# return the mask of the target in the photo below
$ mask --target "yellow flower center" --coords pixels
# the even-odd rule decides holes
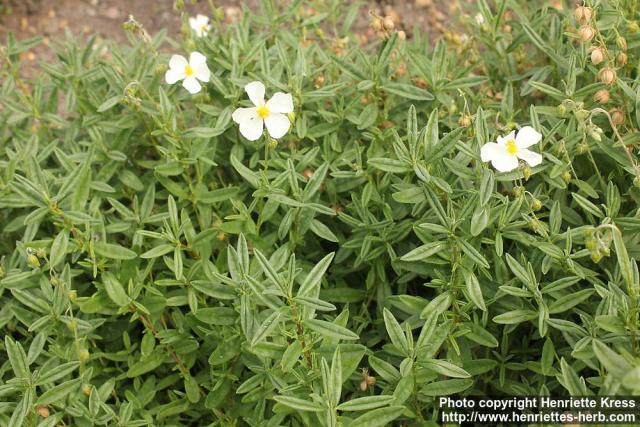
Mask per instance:
[[[507,153],[513,156],[514,155],[518,152],[518,148],[516,144],[515,140],[511,139],[512,140],[508,140],[505,145]]]
[[[270,113],[269,109],[265,106],[264,105],[262,106],[257,107],[257,114],[260,118],[264,119],[268,117]]]
[[[207,24],[203,24],[202,26],[201,24],[201,31],[206,32],[208,30],[208,26]]]
[[[193,75],[194,72],[192,67],[190,65],[186,65],[185,68],[185,75],[188,77],[192,75]]]

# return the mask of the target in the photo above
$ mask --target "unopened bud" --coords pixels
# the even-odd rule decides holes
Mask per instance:
[[[592,11],[590,7],[580,6],[578,6],[574,11],[574,16],[577,21],[582,24],[589,22],[592,16]]]
[[[633,183],[636,188],[640,188],[640,175],[636,175],[633,181]]]
[[[593,47],[591,50],[590,56],[591,62],[595,65],[600,64],[605,58],[605,54],[604,50],[600,47]]]
[[[590,258],[594,263],[598,263],[602,258],[602,254],[600,252],[596,251],[592,252],[591,253]]]
[[[600,89],[595,93],[594,97],[594,101],[595,101],[600,104],[606,104],[609,102],[610,98],[610,92],[606,89]]]
[[[533,199],[533,201],[531,203],[531,207],[533,211],[537,211],[541,209],[543,205],[542,206],[542,202],[538,199]]]
[[[622,125],[625,121],[625,115],[623,111],[617,108],[610,111],[611,119],[614,125]]]
[[[522,186],[516,186],[515,188],[514,186],[513,193],[516,198],[517,198],[521,197],[524,193],[525,192],[525,188]]]
[[[562,178],[567,184],[571,182],[572,178],[571,172],[567,171],[562,174]]]
[[[92,389],[93,388],[91,384],[83,383],[81,389],[82,387],[82,391],[86,396],[90,396]]]
[[[88,350],[84,349],[79,352],[79,360],[84,363],[85,362],[89,361],[90,357],[90,354]]]
[[[578,146],[578,153],[582,155],[588,153],[589,151],[589,145],[586,143],[580,143]]]
[[[68,290],[67,296],[70,302],[75,302],[77,298],[77,291],[75,290],[70,290],[69,292]]]
[[[472,117],[468,115],[462,115],[459,119],[458,121],[458,125],[462,127],[469,127],[472,123]]]
[[[632,33],[637,33],[639,30],[640,32],[640,26],[637,21],[630,21],[627,24],[627,26],[628,30]]]
[[[559,104],[556,108],[558,113],[560,116],[564,116],[566,114],[567,110],[566,106],[563,104]]]
[[[71,331],[76,331],[77,329],[77,322],[75,319],[71,319],[67,324],[68,329]]]
[[[225,233],[222,232],[218,234],[217,237],[218,240],[221,241],[221,242],[226,240],[226,233]]]
[[[621,36],[618,36],[616,39],[616,45],[622,50],[626,50],[627,48],[627,42],[625,38]]]
[[[38,257],[34,254],[29,254],[27,257],[27,263],[30,267],[34,268],[38,268],[40,267],[40,263]]]
[[[526,165],[523,169],[523,176],[526,182],[527,181],[528,181],[532,174],[532,170],[531,167],[527,166]]]
[[[616,80],[617,76],[616,72],[613,68],[609,67],[604,67],[606,68],[601,69],[598,74],[598,77],[602,83],[609,85],[613,84]]]
[[[287,115],[291,123],[295,123],[296,117],[296,116],[295,112],[288,112]],[[276,140],[276,144],[277,146],[277,142]]]
[[[595,35],[595,30],[592,26],[587,24],[579,28],[578,33],[578,34],[583,42],[588,42],[592,40]]]

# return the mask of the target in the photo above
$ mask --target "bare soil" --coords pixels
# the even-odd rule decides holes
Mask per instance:
[[[77,36],[86,37],[97,32],[101,37],[123,42],[127,39],[121,25],[132,15],[151,35],[163,29],[167,30],[169,37],[179,36],[180,26],[179,14],[173,8],[174,0],[0,0],[0,43],[4,44],[7,33],[11,31],[18,40],[36,36],[44,36],[44,42],[22,56],[23,63],[29,72],[37,68],[38,61],[50,61],[53,57],[53,52],[49,47],[52,42],[63,37],[66,29]],[[414,28],[418,28],[431,34],[432,38],[437,38],[448,25],[449,17],[459,12],[458,0],[401,0],[379,1],[369,0],[363,3],[360,15],[355,24],[355,31],[362,35],[375,36],[371,28],[369,11],[373,11],[381,16],[387,16],[393,19],[397,28],[405,31],[409,36]],[[216,7],[222,7],[225,12],[225,20],[231,21],[244,13],[250,13],[259,9],[259,0],[236,1],[232,0],[214,1]],[[185,0],[187,14],[193,15],[197,13],[212,14],[206,1],[198,1],[195,5],[189,0]],[[311,6],[323,0],[308,1]],[[277,1],[282,7],[286,7],[286,1]]]

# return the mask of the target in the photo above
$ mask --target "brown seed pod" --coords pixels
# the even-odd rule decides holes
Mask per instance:
[[[605,57],[605,52],[603,51],[605,50],[600,47],[592,47],[590,50],[590,56],[591,62],[595,65],[596,65],[604,61]]]
[[[314,175],[314,171],[312,169],[308,168],[304,170],[302,174],[305,178],[309,179]]]
[[[366,381],[362,381],[359,386],[361,390],[362,391],[366,391],[368,387],[368,385]]]
[[[606,67],[602,69],[598,72],[598,77],[602,83],[609,85],[613,84],[616,80],[617,76],[615,69],[614,69],[610,67]]]
[[[625,114],[621,109],[615,108],[610,111],[611,119],[614,125],[619,126],[617,125],[622,125],[625,121]]]
[[[393,19],[389,17],[385,17],[383,20],[383,26],[385,30],[390,31],[394,29],[395,27],[395,25]]]
[[[594,97],[594,101],[600,104],[606,104],[609,102],[610,98],[610,92],[606,89],[600,89],[595,93]]]
[[[586,24],[579,28],[578,33],[578,34],[583,42],[588,42],[592,40],[596,33],[594,28],[590,25]]]
[[[47,406],[43,405],[38,405],[37,408],[37,412],[39,416],[43,418],[47,418],[50,416],[50,412]]]
[[[623,52],[619,52],[617,56],[616,57],[616,62],[619,66],[623,66],[627,64],[628,60],[628,58],[627,54]]]
[[[574,16],[577,21],[582,24],[589,22],[592,16],[592,9],[589,7],[582,6],[578,6],[574,11]]]

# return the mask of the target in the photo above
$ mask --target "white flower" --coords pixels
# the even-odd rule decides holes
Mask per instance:
[[[485,22],[484,16],[480,13],[479,13],[474,16],[474,19],[477,25],[483,25]]]
[[[206,15],[199,14],[194,17],[189,17],[189,24],[191,28],[195,33],[198,37],[202,37],[206,35],[210,29],[209,19]]]
[[[500,172],[507,172],[516,169],[519,164],[519,159],[523,160],[531,166],[538,166],[542,161],[542,155],[527,148],[540,142],[542,135],[533,128],[528,125],[519,130],[516,137],[515,131],[513,131],[505,137],[497,137],[497,143],[489,142],[481,147],[481,159],[485,162],[491,161],[491,164]]]
[[[201,86],[198,80],[209,83],[210,71],[207,66],[205,56],[198,52],[191,52],[188,62],[182,55],[173,55],[169,62],[169,69],[164,76],[168,84],[173,84],[180,80],[183,80],[183,87],[193,94],[197,93],[201,90]]]
[[[286,134],[290,126],[290,122],[287,114],[293,112],[293,100],[291,94],[287,94],[280,92],[275,93],[272,98],[265,103],[265,86],[260,81],[255,81],[245,85],[245,90],[255,107],[245,108],[239,108],[234,111],[232,115],[234,122],[238,123],[240,132],[247,139],[253,141],[259,139],[263,132],[263,126],[266,126],[268,132],[271,137],[276,139],[280,138]]]

